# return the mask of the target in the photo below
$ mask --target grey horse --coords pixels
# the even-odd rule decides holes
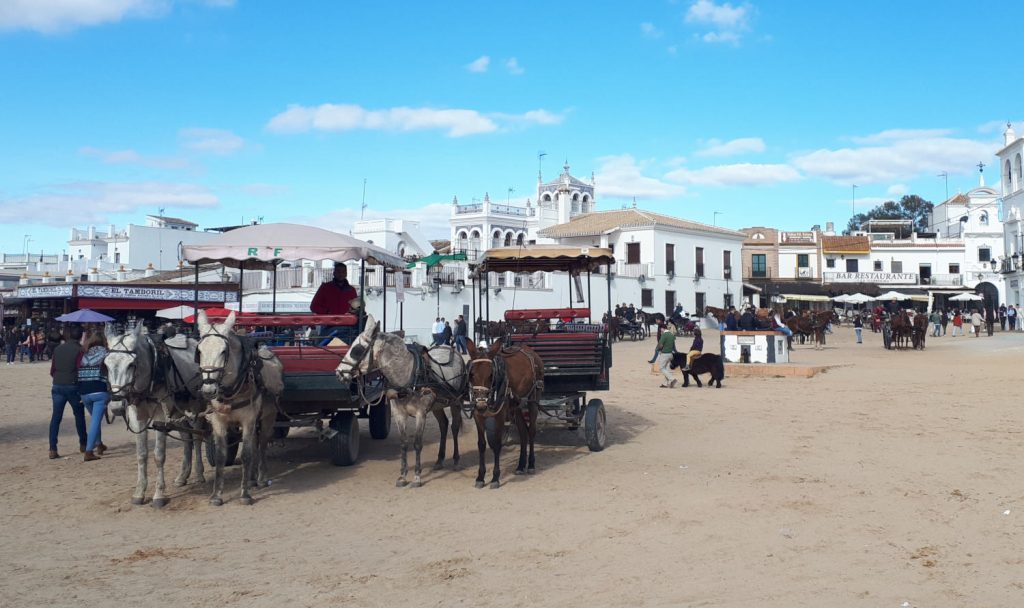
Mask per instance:
[[[199,367],[202,377],[201,396],[209,404],[204,414],[212,429],[215,448],[215,482],[209,503],[217,507],[223,504],[222,496],[224,480],[223,471],[226,458],[228,429],[235,424],[241,428],[241,487],[240,502],[245,505],[253,504],[250,487],[254,469],[256,486],[265,486],[267,481],[267,467],[266,454],[277,412],[278,402],[283,391],[283,369],[280,360],[265,346],[246,343],[233,332],[235,313],[231,313],[222,324],[211,325],[204,310],[197,314],[197,325],[200,335],[197,347]]]
[[[198,365],[194,362],[196,341],[181,335],[157,342],[138,325],[135,330],[113,337],[105,360],[112,401],[124,405],[111,407],[113,412],[123,409],[129,429],[135,435],[138,473],[137,484],[132,497],[132,504],[143,505],[148,482],[149,430],[155,424],[165,430],[157,430],[154,456],[157,467],[157,481],[151,504],[158,509],[166,504],[164,467],[168,424],[175,425],[182,431],[184,454],[181,471],[173,483],[177,486],[185,485],[191,475],[193,449],[195,454],[195,482],[205,482],[202,458],[202,440],[194,440],[191,430],[198,427],[197,417],[202,410],[202,404],[198,397],[200,379]]]
[[[336,371],[342,383],[346,384],[379,370],[387,381],[386,397],[392,410],[392,417],[400,432],[402,445],[400,474],[396,483],[397,487],[421,487],[421,453],[427,412],[433,413],[439,424],[441,435],[438,458],[433,470],[441,470],[444,465],[449,421],[444,409],[450,408],[453,445],[453,466],[457,468],[460,458],[458,438],[461,427],[461,408],[466,388],[466,365],[464,359],[449,346],[438,346],[428,349],[417,344],[407,345],[402,338],[394,334],[379,332],[379,325],[371,315],[368,319],[364,331],[357,336]],[[415,419],[415,427],[412,436],[416,460],[412,484],[407,481],[408,468],[407,457],[411,437],[407,427],[409,416]]]

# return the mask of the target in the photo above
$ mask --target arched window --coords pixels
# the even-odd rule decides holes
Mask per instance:
[[[580,211],[580,198],[578,193],[574,193],[571,200],[571,214],[578,214]]]
[[[987,226],[989,223],[989,217],[987,212],[982,212],[979,217],[979,223],[984,226]]]
[[[492,247],[500,247],[502,240],[502,235],[500,231],[496,230],[492,235]]]
[[[513,235],[512,232],[508,232],[505,234],[504,241],[504,246],[511,246],[512,242]]]
[[[592,202],[588,194],[584,194],[582,200],[582,213],[588,213],[592,211]]]
[[[552,198],[550,193],[544,193],[541,200],[543,202],[551,202]]]
[[[516,239],[516,245],[521,247],[524,243],[525,234],[523,233],[519,233]]]
[[[1013,174],[1011,164],[1008,159],[1005,164],[1005,188],[1008,193],[1013,191]]]
[[[1017,190],[1024,186],[1024,174],[1022,174],[1022,158],[1019,152],[1015,157],[1015,170],[1016,182]]]
[[[480,237],[480,232],[477,230],[473,230],[471,234],[471,238],[474,239],[479,239]]]

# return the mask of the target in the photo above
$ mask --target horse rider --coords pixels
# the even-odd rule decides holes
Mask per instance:
[[[702,334],[700,328],[695,328],[693,341],[687,354],[687,358],[686,365],[682,371],[686,372],[690,371],[692,362],[694,358],[698,357],[702,354],[703,344]]]
[[[749,307],[746,307],[739,320],[739,328],[744,331],[754,331],[756,328],[756,321],[754,315]]]

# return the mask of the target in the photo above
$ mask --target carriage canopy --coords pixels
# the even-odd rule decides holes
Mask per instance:
[[[479,272],[522,272],[555,271],[569,271],[575,274],[586,271],[591,271],[614,262],[614,256],[611,249],[598,247],[577,247],[561,245],[525,245],[490,249],[484,253],[479,266]]]
[[[356,238],[317,227],[285,223],[250,225],[232,230],[203,243],[182,246],[182,259],[194,264],[217,263],[236,268],[244,263],[245,269],[273,270],[279,261],[305,259],[314,261],[327,260],[342,262],[353,260],[364,260],[370,264],[377,264],[401,270],[406,266],[404,259],[381,248]]]

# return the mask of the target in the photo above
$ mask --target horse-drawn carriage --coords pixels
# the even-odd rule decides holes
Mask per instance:
[[[588,392],[609,390],[612,359],[608,324],[594,322],[591,280],[594,272],[613,263],[615,258],[607,248],[531,245],[527,246],[490,249],[483,255],[476,276],[481,283],[479,294],[488,299],[487,278],[491,272],[512,272],[563,271],[576,278],[586,273],[586,287],[585,308],[572,307],[544,309],[514,309],[505,311],[506,326],[515,327],[514,322],[532,321],[549,329],[543,332],[509,332],[500,338],[505,348],[527,347],[539,356],[543,364],[543,388],[538,405],[540,412],[574,430],[582,427],[588,448],[598,452],[606,446],[606,413],[602,399],[588,399]],[[611,318],[610,277],[605,271],[608,310],[606,319]],[[481,310],[488,310],[486,303],[482,303]]]

